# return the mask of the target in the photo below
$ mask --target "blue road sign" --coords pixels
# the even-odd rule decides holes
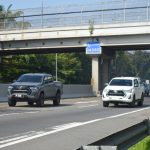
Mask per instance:
[[[101,47],[99,42],[88,42],[87,45],[86,50],[86,54],[96,55],[100,55],[102,52],[101,51]]]

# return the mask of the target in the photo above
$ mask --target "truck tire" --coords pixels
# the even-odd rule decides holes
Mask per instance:
[[[34,104],[34,102],[28,102],[29,107],[30,106],[33,106]]]
[[[149,97],[149,90],[147,93],[147,97]]]
[[[135,107],[135,96],[134,94],[132,102],[129,103],[129,107],[132,107],[130,108]]]
[[[109,106],[109,102],[103,102],[103,107],[108,107]]]
[[[16,100],[12,99],[9,99],[8,101],[8,105],[11,107],[15,107],[16,105]]]
[[[58,90],[58,92],[56,94],[55,98],[53,100],[53,104],[54,106],[58,106],[60,104],[61,94]]]
[[[137,105],[139,106],[143,106],[144,98],[144,94],[142,92],[141,98],[138,102]]]
[[[44,97],[44,93],[40,93],[39,98],[36,103],[38,107],[43,107],[44,106],[44,102],[45,98]]]
[[[118,107],[119,103],[117,102],[115,102],[114,105],[116,107]]]

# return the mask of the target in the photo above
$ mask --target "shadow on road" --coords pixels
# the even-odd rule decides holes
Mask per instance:
[[[72,106],[74,104],[60,104],[59,106],[55,106],[52,104],[44,104],[44,106],[42,107],[38,107],[35,103],[33,106],[29,106],[28,104],[24,105],[20,105],[16,106],[18,105],[14,106],[18,108],[20,107],[23,108],[21,107],[32,108],[46,108],[51,107],[51,108],[55,107],[53,108],[59,107],[63,107]]]

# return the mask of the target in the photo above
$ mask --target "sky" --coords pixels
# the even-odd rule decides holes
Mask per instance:
[[[6,10],[11,3],[12,5],[11,9],[13,10],[18,9],[34,8],[40,7],[42,6],[42,2],[44,7],[51,6],[61,6],[59,5],[64,6],[69,5],[80,4],[78,5],[82,4],[86,4],[97,3],[101,1],[102,0],[0,0],[0,5],[3,5],[5,8]]]

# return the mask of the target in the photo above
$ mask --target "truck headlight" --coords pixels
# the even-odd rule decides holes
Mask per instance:
[[[133,91],[133,89],[129,89],[131,90],[125,90],[126,93],[132,93]]]
[[[110,90],[108,89],[104,89],[104,91],[102,92],[106,93]]]
[[[11,91],[13,88],[14,87],[10,85],[9,87],[8,85],[8,91]]]
[[[39,87],[30,87],[30,88],[33,92],[37,92],[39,89]]]

